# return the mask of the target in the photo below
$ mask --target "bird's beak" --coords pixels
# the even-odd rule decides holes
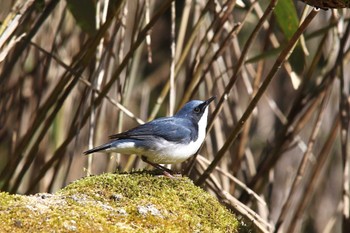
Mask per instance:
[[[215,96],[212,97],[208,99],[209,100],[204,101],[204,105],[207,106],[217,97]]]
[[[202,102],[198,107],[203,111],[207,108],[207,106],[217,97],[215,96],[214,96],[210,98],[209,99]]]

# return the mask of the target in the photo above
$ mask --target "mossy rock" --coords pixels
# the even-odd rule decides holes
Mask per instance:
[[[235,232],[248,231],[236,217],[224,207],[212,196],[193,184],[188,178],[181,178],[172,179],[161,176],[154,176],[147,173],[133,173],[131,174],[108,174],[86,177],[71,184],[54,194],[38,194],[30,196],[16,195],[10,195],[6,193],[0,193],[0,212],[1,232]]]

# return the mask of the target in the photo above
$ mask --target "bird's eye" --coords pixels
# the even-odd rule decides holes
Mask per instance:
[[[199,107],[195,107],[194,110],[195,113],[200,113],[200,108]]]

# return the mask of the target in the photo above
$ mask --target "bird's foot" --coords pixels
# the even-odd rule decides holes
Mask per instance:
[[[148,161],[146,157],[145,156],[141,156],[141,158],[144,162],[149,164],[154,167],[162,171],[164,176],[170,178],[177,178],[177,176],[181,176],[181,174],[177,175],[177,173],[175,176],[173,171],[159,164],[158,164]]]

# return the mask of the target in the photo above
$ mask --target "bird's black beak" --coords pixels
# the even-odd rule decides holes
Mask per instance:
[[[204,100],[205,106],[207,106],[217,97],[215,96],[212,97],[207,100],[205,102]]]
[[[207,100],[205,100],[201,105],[200,103],[200,108],[204,110],[216,97],[217,96],[214,96],[212,97]]]

